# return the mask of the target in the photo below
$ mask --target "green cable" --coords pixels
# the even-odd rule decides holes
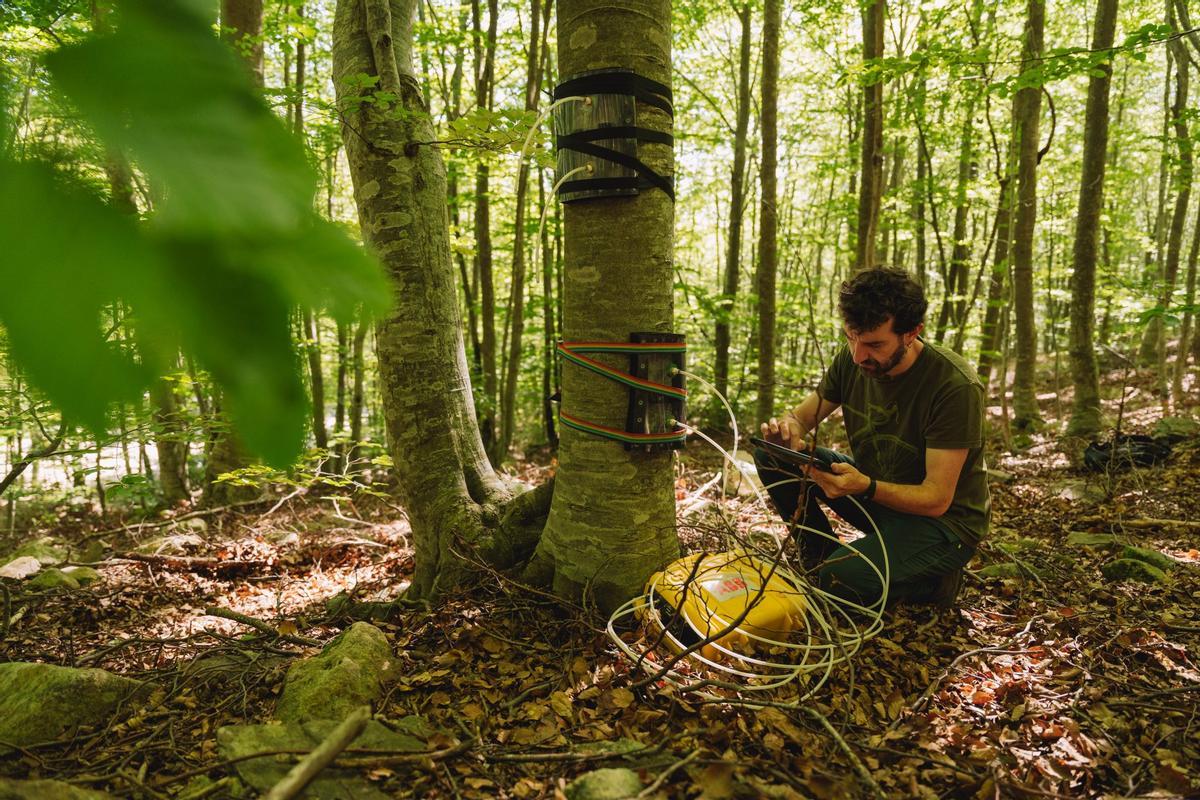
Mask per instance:
[[[677,399],[686,399],[688,391],[666,384],[662,384],[638,377],[587,357],[582,353],[686,353],[686,342],[660,343],[560,342],[557,347],[558,354],[566,360],[609,379],[633,388]],[[575,430],[630,444],[662,444],[681,443],[686,439],[687,431],[678,426],[678,420],[670,420],[676,426],[676,430],[659,433],[639,433],[621,430],[578,418],[564,412],[560,408],[559,419],[562,424]]]

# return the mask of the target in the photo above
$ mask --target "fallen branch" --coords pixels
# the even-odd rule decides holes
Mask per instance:
[[[269,635],[275,636],[297,644],[309,646],[322,646],[322,642],[312,638],[280,632],[270,624],[249,616],[216,606],[207,606],[205,610],[205,614],[235,621],[249,626]]]
[[[1094,515],[1079,518],[1078,522],[1092,524],[1104,524],[1113,527],[1121,527],[1139,529],[1166,528],[1179,528],[1193,530],[1200,530],[1200,521],[1190,520],[1179,520],[1148,518],[1120,519],[1116,520],[1100,515]]]
[[[371,717],[370,706],[361,706],[353,711],[307,756],[298,763],[264,796],[264,800],[290,800],[300,794],[324,768],[338,756],[363,731]]]

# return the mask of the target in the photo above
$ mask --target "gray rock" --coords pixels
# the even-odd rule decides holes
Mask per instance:
[[[198,536],[192,533],[177,532],[155,537],[144,542],[136,548],[136,552],[149,555],[182,556],[204,547],[206,543]]]
[[[0,741],[19,746],[34,745],[58,740],[69,735],[79,726],[104,724],[118,712],[145,697],[151,689],[150,685],[98,669],[75,669],[45,664],[13,662],[0,664]]]
[[[28,581],[27,586],[33,589],[47,590],[54,589],[80,589],[80,582],[74,577],[57,568],[47,568]]]
[[[36,558],[31,556],[20,556],[9,561],[0,568],[0,578],[21,579],[37,573],[41,569],[42,565],[40,561]]]
[[[310,750],[318,745],[342,720],[315,719],[305,722],[279,723],[263,725],[229,726],[217,729],[217,741],[222,758],[233,759],[255,753],[289,749]],[[322,771],[306,791],[305,796],[322,800],[385,800],[388,796],[362,778],[357,770],[341,769],[331,766]],[[350,747],[401,752],[417,752],[427,748],[423,741],[407,734],[394,732],[373,719]],[[266,791],[285,776],[294,762],[276,757],[265,757],[238,762],[234,767],[245,782],[260,791]]]
[[[1086,505],[1094,505],[1103,502],[1106,497],[1104,488],[1098,482],[1079,479],[1066,479],[1051,485],[1048,490],[1058,497]]]
[[[604,768],[591,771],[579,776],[567,786],[565,793],[568,800],[627,800],[637,795],[644,787],[636,772],[627,768]]]
[[[298,721],[317,718],[342,720],[354,707],[371,704],[383,695],[385,681],[391,677],[393,662],[390,644],[379,629],[365,622],[356,622],[326,647],[320,655],[297,662],[289,670],[276,710],[276,718],[286,721]]]
[[[1166,574],[1159,568],[1140,560],[1125,558],[1119,558],[1101,567],[1101,571],[1105,578],[1114,581],[1129,580],[1144,583],[1164,583],[1167,579]]]
[[[54,780],[17,780],[0,778],[0,800],[112,800],[112,796],[104,792],[74,786],[70,784]]]

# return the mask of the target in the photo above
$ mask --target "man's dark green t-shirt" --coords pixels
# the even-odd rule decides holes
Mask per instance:
[[[981,381],[961,356],[926,341],[911,368],[893,379],[880,380],[867,375],[854,363],[846,346],[837,353],[818,390],[824,399],[841,404],[845,426],[857,468],[871,478],[899,484],[919,484],[925,480],[926,448],[969,450],[959,478],[951,506],[936,522],[974,546],[988,531],[990,516],[990,496],[982,448],[983,438],[984,395]]]

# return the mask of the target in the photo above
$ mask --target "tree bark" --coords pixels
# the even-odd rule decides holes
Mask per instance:
[[[1104,184],[1108,145],[1109,101],[1112,71],[1111,60],[1098,65],[1099,74],[1090,77],[1085,115],[1082,173],[1073,254],[1072,300],[1070,310],[1070,355],[1074,394],[1067,434],[1082,438],[1089,437],[1100,430],[1101,418],[1098,370],[1095,354],[1095,285],[1099,220],[1103,204]],[[1093,51],[1111,48],[1114,40],[1118,0],[1098,0],[1092,42]]]
[[[876,240],[883,184],[883,80],[874,76],[863,88],[864,112],[862,145],[860,190],[858,212],[855,269],[860,270],[876,266]],[[863,48],[864,62],[882,58],[884,51],[884,34],[886,14],[886,0],[869,0],[862,8]]]
[[[1037,347],[1033,297],[1033,241],[1037,207],[1037,187],[1038,137],[1042,90],[1040,86],[1030,86],[1019,89],[1014,100],[1014,125],[1018,156],[1016,204],[1012,245],[1016,342],[1016,371],[1013,387],[1014,426],[1020,431],[1030,428],[1041,422],[1035,387]],[[1045,12],[1045,0],[1028,0],[1028,15],[1025,28],[1021,64],[1022,74],[1041,66]]]
[[[358,461],[363,436],[362,431],[364,399],[364,380],[365,374],[364,347],[368,326],[366,320],[360,320],[357,324],[353,339],[351,359],[352,385],[349,413],[349,440],[345,468],[348,474],[356,474],[362,469]]]
[[[1177,282],[1184,230],[1189,207],[1193,175],[1193,143],[1190,136],[1186,116],[1188,105],[1190,59],[1183,40],[1175,37],[1169,45],[1175,53],[1176,73],[1175,93],[1172,114],[1178,165],[1175,174],[1175,203],[1168,236],[1166,260],[1159,304],[1165,311],[1170,308]],[[1157,385],[1162,398],[1164,414],[1169,411],[1169,372],[1167,364],[1165,325],[1158,339],[1158,366]],[[1168,22],[1176,27],[1173,3],[1168,2]],[[1186,358],[1182,340],[1176,358]],[[1182,395],[1182,384],[1175,396]]]
[[[263,0],[221,0],[220,8],[221,30],[221,38],[235,48],[251,72],[256,84],[260,87],[264,85],[263,45],[262,33],[263,15]]]
[[[675,524],[672,453],[627,451],[618,443],[563,427],[559,447],[559,466],[549,520],[527,577],[551,585],[558,594],[573,597],[590,594],[601,609],[611,609],[641,591],[650,573],[679,555]],[[565,340],[627,342],[632,331],[672,331],[673,202],[663,191],[650,188],[633,197],[591,199],[567,204],[563,210],[565,232],[562,333]],[[671,83],[671,17],[669,0],[560,0],[558,15],[558,62],[564,79],[591,69],[624,68],[664,85]],[[628,400],[626,387],[569,364],[562,369],[562,411],[600,424],[623,428]],[[667,144],[640,143],[639,158],[660,175],[673,175],[673,151]],[[655,106],[637,104],[638,126],[671,133],[671,117]],[[625,357],[601,357],[625,370]]]
[[[756,280],[758,307],[758,380],[757,419],[761,423],[771,418],[774,412],[775,369],[777,246],[777,106],[778,102],[779,38],[781,11],[779,0],[766,0],[764,7],[761,112],[762,152],[760,175],[760,199],[758,261]]]
[[[312,312],[306,308],[303,312],[303,321],[306,353],[310,377],[311,401],[311,420],[316,448],[324,449],[328,448],[328,434],[325,419],[325,397],[319,328]]]
[[[494,464],[498,439],[497,421],[498,399],[497,342],[495,319],[495,298],[493,254],[490,226],[490,169],[482,155],[476,167],[474,234],[476,250],[475,257],[475,268],[480,294],[480,314],[482,318],[482,332],[481,347],[484,389],[480,420],[481,433],[487,451],[492,454]],[[498,18],[498,0],[488,0],[489,22],[485,37],[481,25],[479,0],[473,0],[472,9],[475,39],[476,105],[482,109],[491,109],[493,96],[495,48]]]
[[[440,153],[427,143],[436,138],[411,61],[415,0],[339,0],[334,21],[333,64],[345,144],[364,238],[393,281],[393,311],[377,324],[376,334],[386,431],[401,498],[412,524],[416,564],[410,593],[418,597],[432,597],[464,581],[469,571],[463,557],[470,554],[488,563],[507,567],[528,553],[537,537],[549,485],[516,497],[499,481],[487,459],[477,425],[455,289],[448,230],[446,176]],[[362,103],[348,92],[346,79],[359,73],[378,77],[377,89],[396,97],[394,106]]]
[[[509,313],[509,326],[510,334],[501,403],[501,421],[499,441],[495,453],[495,463],[501,463],[506,457],[514,435],[517,389],[521,361],[524,320],[526,213],[529,179],[529,161],[523,157],[518,167]],[[531,32],[529,41],[525,93],[525,111],[537,112],[542,79],[541,32],[542,0],[531,0]]]
[[[741,27],[737,89],[736,125],[734,133],[734,158],[731,177],[729,231],[723,281],[723,294],[719,304],[715,332],[714,384],[721,397],[728,395],[728,384],[732,318],[739,282],[743,224],[744,218],[746,157],[750,109],[750,79],[752,24],[751,9],[748,2],[737,9]],[[714,424],[719,420],[723,429],[726,412],[720,402],[716,400],[711,411],[711,417]]]

